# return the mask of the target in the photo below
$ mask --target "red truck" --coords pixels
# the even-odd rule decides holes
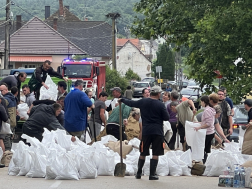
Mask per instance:
[[[84,81],[84,90],[90,89],[89,90],[93,91],[93,97],[98,98],[100,91],[101,93],[104,89],[105,91],[105,81],[106,71],[105,62],[98,61],[94,61],[91,59],[86,59],[79,61],[67,59],[64,59],[61,64],[62,65],[58,67],[57,71],[62,74],[62,76],[72,80],[74,82],[80,79]]]

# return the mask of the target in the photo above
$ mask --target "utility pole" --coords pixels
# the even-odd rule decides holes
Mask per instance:
[[[113,69],[117,70],[116,69],[116,57],[117,59],[116,55],[117,51],[116,41],[117,37],[116,33],[117,35],[116,23],[116,19],[120,17],[120,14],[118,13],[110,13],[106,15],[107,18],[111,18],[112,20],[112,61]]]
[[[9,32],[10,22],[7,22],[5,27],[5,47],[4,62],[4,69],[7,69],[7,67],[9,60],[9,43],[10,37]],[[10,18],[10,0],[6,0],[6,21],[8,21]]]

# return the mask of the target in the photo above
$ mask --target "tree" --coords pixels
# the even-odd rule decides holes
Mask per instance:
[[[116,87],[120,87],[123,93],[125,91],[128,85],[128,82],[126,78],[122,77],[120,73],[117,71],[113,69],[111,70],[107,65],[106,68],[106,91],[111,97],[112,95],[112,91],[110,91],[111,88]]]
[[[252,37],[251,33],[252,27],[252,18],[251,1],[229,0],[222,1],[202,0],[147,0],[142,0],[134,6],[136,11],[145,15],[143,19],[135,18],[135,26],[131,28],[133,33],[140,37],[144,37],[148,39],[152,38],[157,38],[161,36],[165,37],[168,43],[175,43],[178,50],[183,45],[189,48],[187,58],[185,64],[190,66],[189,77],[193,78],[201,83],[201,87],[208,84],[209,88],[216,77],[217,69],[223,75],[222,84],[226,87],[232,99],[237,103],[251,90],[252,83],[250,77],[252,65],[252,59],[251,55],[252,49]],[[234,63],[238,58],[238,62]]]
[[[136,73],[135,74],[131,68],[129,68],[125,74],[125,78],[129,80],[135,80],[140,81],[141,80],[140,76]]]
[[[157,54],[157,59],[155,63],[153,64],[155,65],[154,70],[156,70],[155,66],[162,66],[162,71],[160,74],[161,78],[163,79],[174,80],[175,64],[175,57],[174,53],[170,47],[166,44],[162,44],[161,46],[160,44]],[[156,73],[156,76],[158,76],[158,73]]]

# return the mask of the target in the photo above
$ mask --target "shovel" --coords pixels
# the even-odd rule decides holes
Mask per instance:
[[[124,177],[125,175],[126,165],[127,164],[123,163],[122,152],[122,121],[121,102],[119,102],[119,118],[120,128],[119,126],[120,132],[120,163],[117,163],[115,167],[114,174],[114,176],[119,177]]]

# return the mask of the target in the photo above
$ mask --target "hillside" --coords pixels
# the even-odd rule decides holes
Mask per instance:
[[[104,21],[108,19],[104,16],[111,12],[118,12],[121,14],[121,18],[118,21],[119,34],[125,35],[124,27],[130,26],[136,13],[132,10],[135,3],[140,0],[63,0],[64,6],[70,6],[70,11],[76,15],[82,20],[84,20],[84,18],[88,18],[88,20],[97,21]],[[22,20],[28,20],[32,18],[32,15],[37,16],[44,20],[45,16],[45,6],[50,6],[51,14],[57,11],[59,4],[59,0],[14,0],[15,5],[11,5],[11,11],[13,12],[14,20],[16,17],[16,15],[22,15]],[[5,8],[1,8],[6,4],[6,0],[0,0],[0,16],[0,20],[5,20]],[[23,8],[24,10],[20,9]]]

